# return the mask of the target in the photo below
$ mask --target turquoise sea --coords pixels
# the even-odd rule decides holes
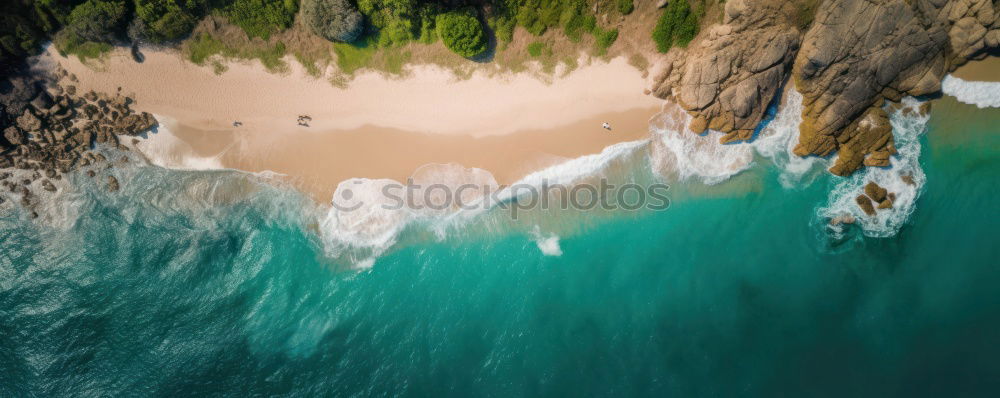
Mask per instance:
[[[383,251],[334,244],[323,221],[325,209],[289,187],[235,171],[180,171],[135,164],[122,168],[123,192],[109,194],[81,174],[33,221],[11,206],[0,209],[0,396],[302,396],[996,396],[1000,391],[1000,155],[1000,109],[979,109],[945,97],[934,101],[929,119],[893,118],[917,126],[898,146],[912,155],[924,180],[908,210],[877,223],[830,229],[825,219],[853,182],[821,172],[822,164],[793,172],[789,159],[752,152],[753,163],[727,179],[659,175],[655,170],[671,160],[654,160],[652,143],[604,165],[599,172],[615,180],[648,184],[662,180],[670,184],[668,210],[634,212],[535,211],[515,220],[498,210],[440,227],[428,220],[409,222]]]

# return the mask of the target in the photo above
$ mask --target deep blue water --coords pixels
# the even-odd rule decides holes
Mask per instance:
[[[511,227],[484,216],[437,239],[413,225],[366,271],[352,271],[331,257],[316,226],[316,209],[299,193],[230,171],[186,172],[147,166],[132,168],[121,194],[109,194],[76,175],[77,191],[56,199],[64,205],[37,222],[7,207],[0,216],[0,396],[218,395],[593,396],[994,396],[1000,393],[1000,252],[996,231],[1000,209],[1000,112],[956,104],[946,97],[935,104],[919,159],[928,178],[911,216],[892,238],[867,238],[855,224],[837,237],[815,216],[837,181],[826,173],[796,188],[784,188],[767,160],[721,184],[705,188],[696,182],[674,184],[670,209],[608,216],[569,212],[534,215],[559,233],[562,256],[544,256],[528,223]]]

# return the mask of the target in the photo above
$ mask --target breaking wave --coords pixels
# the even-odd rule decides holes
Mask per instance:
[[[942,81],[942,92],[947,95],[955,97],[959,101],[966,104],[975,105],[980,108],[986,108],[990,107],[995,108],[1000,107],[1000,82],[967,81],[948,74]]]
[[[903,98],[901,108],[890,114],[890,120],[893,130],[894,140],[898,153],[890,158],[891,168],[867,167],[846,178],[832,177],[842,180],[836,184],[830,193],[826,205],[817,209],[817,217],[821,220],[827,220],[847,214],[853,216],[861,226],[866,236],[874,237],[887,237],[894,236],[916,208],[916,201],[927,178],[919,162],[921,150],[920,137],[925,131],[930,114],[921,114],[919,110],[921,102],[913,98]],[[863,188],[871,180],[896,195],[892,209],[878,210],[874,217],[867,216],[855,202],[855,198],[863,192]],[[903,178],[911,179],[912,184]]]

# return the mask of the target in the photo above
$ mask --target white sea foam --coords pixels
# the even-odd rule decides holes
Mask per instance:
[[[533,238],[540,251],[546,256],[561,256],[563,252],[560,246],[560,240],[559,236],[553,233],[547,234],[543,234],[538,226],[536,226],[532,233]]]
[[[177,138],[169,129],[176,124],[172,119],[158,115],[154,115],[159,125],[154,131],[146,133],[147,137],[135,146],[152,164],[167,168],[185,170],[210,170],[223,169],[220,158],[222,153],[212,156],[199,156],[190,145]]]
[[[786,100],[774,119],[761,131],[756,139],[751,144],[760,155],[769,158],[782,171],[779,179],[783,187],[790,188],[801,185],[804,177],[817,168],[817,165],[827,165],[828,161],[817,157],[799,157],[792,152],[799,141],[799,126],[802,120],[802,95],[792,88],[787,90],[784,95]]]
[[[599,154],[587,155],[572,159],[566,161],[532,173],[517,181],[514,185],[526,185],[536,187],[541,187],[545,184],[552,185],[560,184],[565,185],[571,185],[582,179],[598,174],[613,162],[632,154],[637,150],[646,146],[650,142],[646,140],[638,140],[614,144],[605,148]],[[515,191],[509,194],[516,194]]]
[[[709,185],[719,183],[749,168],[753,162],[753,149],[751,145],[741,143],[733,144],[720,144],[719,133],[711,131],[702,135],[695,134],[688,127],[692,117],[675,104],[666,104],[663,111],[653,119],[652,126],[657,134],[650,155],[652,167],[662,174],[674,176],[680,180],[695,179]]]
[[[826,205],[817,209],[817,217],[822,221],[846,214],[853,215],[862,228],[865,235],[873,237],[886,237],[895,235],[914,210],[926,177],[919,163],[921,148],[919,137],[925,131],[929,115],[921,115],[919,111],[920,102],[912,98],[903,98],[903,108],[893,113],[890,117],[896,147],[898,154],[890,158],[891,166],[887,168],[867,167],[846,178],[834,177],[841,180],[830,193]],[[866,215],[855,202],[855,198],[863,192],[863,186],[872,180],[897,196],[891,209],[878,210],[876,216],[872,217]],[[912,176],[914,184],[910,185],[904,182],[902,176]]]
[[[433,232],[438,239],[444,239],[451,230],[465,225],[476,217],[489,211],[499,204],[531,191],[523,187],[532,186],[538,193],[543,186],[560,184],[570,185],[600,173],[610,165],[646,146],[647,139],[611,145],[598,154],[581,156],[530,174],[510,186],[501,188],[490,173],[484,170],[451,164],[435,164],[423,166],[414,173],[412,180],[416,187],[407,196],[403,183],[387,179],[376,180],[357,178],[340,183],[334,193],[331,209],[320,219],[320,230],[329,255],[347,260],[357,268],[371,265],[372,260],[397,243],[398,235],[409,226],[417,224],[428,231]],[[558,236],[549,235],[537,238],[540,250],[547,255],[561,255]],[[451,193],[464,184],[475,187],[461,191],[461,202],[451,199],[451,206],[444,206],[446,187]]]
[[[975,105],[980,108],[994,107],[992,108],[1000,107],[1000,82],[968,81],[955,77],[951,75],[947,75],[942,82],[942,92],[947,95],[955,97],[959,101],[968,104]]]

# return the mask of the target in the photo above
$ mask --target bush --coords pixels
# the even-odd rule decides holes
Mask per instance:
[[[691,12],[690,6],[686,0],[675,0],[671,1],[661,16],[652,34],[653,39],[656,43],[658,51],[662,53],[666,52],[675,45],[686,47],[689,42],[696,36],[699,26],[698,16]]]
[[[537,57],[541,56],[545,45],[543,42],[537,41],[528,45],[527,50],[530,56]]]
[[[375,44],[381,47],[387,47],[403,44],[419,37],[423,26],[422,10],[421,5],[417,0],[357,0],[358,8],[368,19],[372,26],[378,30]]]
[[[613,29],[605,31],[599,28],[595,28],[594,33],[595,38],[597,47],[597,53],[601,55],[605,54],[608,48],[615,42],[617,38],[619,33],[617,29]]]
[[[617,3],[618,9],[621,14],[626,15],[630,14],[634,9],[634,5],[632,0],[618,0]]]
[[[63,30],[69,34],[84,41],[109,42],[113,40],[116,33],[121,27],[125,19],[126,9],[124,3],[119,1],[88,0],[74,8],[67,19],[67,24]]]
[[[349,0],[304,0],[302,5],[305,21],[316,34],[328,40],[335,41],[352,42],[358,39],[363,31],[363,18],[360,12],[353,6]]]
[[[239,26],[251,37],[260,37],[266,40],[273,33],[290,27],[298,10],[297,0],[234,0],[224,8],[225,15],[235,24]]]
[[[484,31],[480,22],[471,12],[448,12],[438,16],[436,22],[438,29],[438,34],[446,46],[454,52],[464,57],[469,58],[481,54],[487,50],[487,42]]]
[[[179,40],[190,34],[206,6],[205,0],[134,0],[136,17],[140,20],[137,25],[144,29],[139,34],[145,39],[155,43],[162,43]]]
[[[78,55],[81,59],[96,58],[112,48],[108,43],[113,41],[125,20],[126,9],[123,2],[115,1],[90,0],[74,8],[67,19],[67,25],[56,36],[54,41],[58,49],[65,53]]]

